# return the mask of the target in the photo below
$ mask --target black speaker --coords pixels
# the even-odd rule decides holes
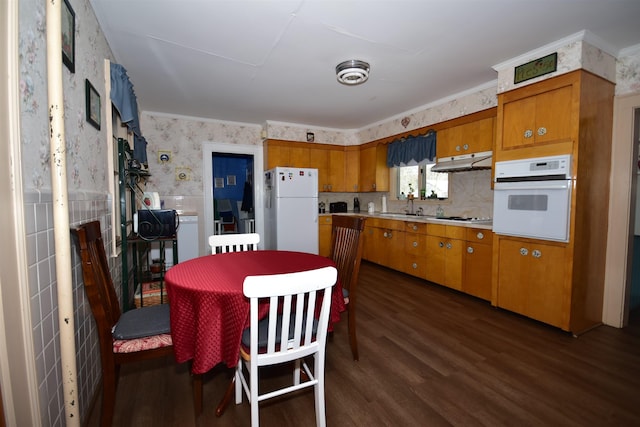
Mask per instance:
[[[168,238],[175,237],[179,224],[178,215],[175,210],[150,210],[144,209],[138,210],[133,224],[137,223],[137,227],[134,227],[134,231],[142,238],[149,240],[161,238]]]

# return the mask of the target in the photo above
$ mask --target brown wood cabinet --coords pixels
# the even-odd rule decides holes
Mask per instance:
[[[331,253],[332,224],[332,215],[320,215],[319,218],[319,255],[329,257]]]
[[[360,152],[360,191],[364,192],[389,191],[389,169],[386,164],[387,148],[387,144],[378,144],[363,148]]]
[[[365,229],[363,259],[445,286],[452,288],[489,301],[492,294],[492,232],[488,229],[391,219],[368,217]]]
[[[501,264],[510,268],[500,268],[497,276],[499,292],[497,296],[497,305],[501,307],[560,328],[564,327],[567,323],[570,311],[566,310],[570,295],[565,284],[566,277],[571,267],[570,253],[564,245],[550,244],[549,242],[503,237],[500,241],[497,255]]]
[[[500,150],[504,150],[544,144],[572,141],[572,129],[575,125],[572,121],[573,113],[572,109],[573,91],[577,90],[572,84],[546,91],[523,99],[519,99],[503,103],[503,124]]]
[[[318,192],[360,192],[360,146],[323,145],[292,141],[268,140],[264,143],[264,166],[265,170],[278,166],[287,167],[312,168],[318,169]],[[369,190],[373,191],[389,191],[389,170],[386,166],[386,146],[370,151],[375,154],[375,158],[367,161],[363,169],[371,173],[371,177],[368,181],[372,187],[377,186],[381,190]],[[376,166],[381,163],[383,167]]]
[[[363,257],[367,260],[400,271],[404,254],[404,226],[402,221],[397,221],[371,217],[366,220]]]
[[[430,281],[458,290],[462,290],[463,254],[465,231],[464,227],[435,224],[427,223],[426,253],[427,261],[425,278]]]
[[[310,167],[318,169],[318,191],[323,192],[330,191],[329,166],[329,154],[330,150],[321,148],[309,148]]]
[[[493,238],[491,230],[471,228],[466,228],[466,248],[464,254],[464,268],[462,286],[462,291],[466,293],[488,301],[491,301],[492,271],[492,248]]]
[[[295,167],[306,168],[311,167],[309,149],[309,147],[305,147],[303,143],[299,143],[287,141],[275,140],[266,140],[263,145],[265,153],[264,156],[264,166],[265,170],[271,169],[278,166],[285,167]]]
[[[424,278],[426,273],[427,256],[426,255],[426,223],[405,222],[404,249],[404,255],[401,261],[400,270],[406,273],[417,277]]]
[[[560,244],[519,239],[495,235],[493,247],[492,304],[517,312],[577,334],[585,331],[601,323],[603,301],[607,232],[614,84],[587,71],[578,70],[507,92],[498,95],[497,134],[493,160],[500,161],[564,154],[572,154],[572,177],[574,185],[571,197],[569,242]]]
[[[495,138],[495,116],[443,129],[437,133],[437,158],[442,159],[465,154],[469,154],[481,152],[492,151]]]
[[[344,191],[349,192],[359,192],[360,190],[359,178],[360,174],[360,150],[358,146],[347,146],[345,149],[344,181]]]

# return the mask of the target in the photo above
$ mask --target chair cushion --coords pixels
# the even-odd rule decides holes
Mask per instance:
[[[113,340],[113,353],[132,353],[146,350],[150,350],[158,348],[172,346],[172,338],[170,334],[161,334],[152,336],[126,340]]]
[[[342,290],[343,297],[345,305],[347,305],[349,302],[349,290],[343,287]]]
[[[258,322],[258,347],[266,347],[268,343],[268,317]],[[281,340],[282,315],[277,315],[276,334],[276,344],[280,344]],[[250,328],[246,328],[243,332],[241,341],[243,346],[250,349]],[[295,325],[295,316],[293,313],[290,318],[289,329],[289,339],[293,338]],[[318,320],[314,318],[312,329],[314,335],[316,334],[318,325]],[[303,331],[306,325],[306,317],[302,323]]]
[[[159,305],[144,307],[128,311],[122,314],[118,322],[113,329],[112,334],[114,339],[119,340],[128,340],[157,335],[170,333],[170,316],[168,303]]]

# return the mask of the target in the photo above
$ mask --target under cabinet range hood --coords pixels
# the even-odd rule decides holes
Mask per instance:
[[[432,166],[431,172],[456,172],[486,169],[491,169],[492,165],[492,151],[485,151],[487,152],[482,152],[438,159],[436,165]]]

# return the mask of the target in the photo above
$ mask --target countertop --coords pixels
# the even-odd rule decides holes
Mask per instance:
[[[492,221],[486,221],[478,222],[444,219],[436,218],[435,216],[425,215],[420,216],[403,214],[404,213],[383,213],[379,212],[371,213],[365,212],[355,213],[351,211],[350,212],[332,213],[319,214],[320,217],[334,215],[355,215],[359,216],[389,219],[410,222],[416,222],[440,224],[451,225],[472,228],[476,228],[492,230]]]

